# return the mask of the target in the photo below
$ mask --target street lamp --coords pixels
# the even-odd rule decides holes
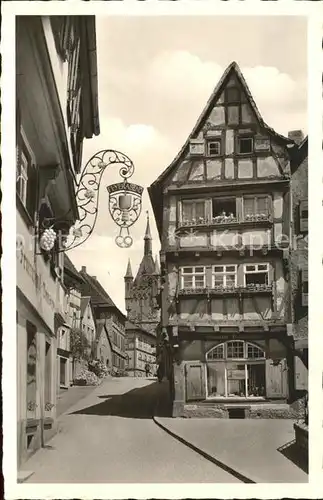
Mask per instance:
[[[118,183],[107,186],[109,197],[109,211],[113,220],[120,229],[119,233],[115,240],[116,244],[122,248],[129,248],[133,242],[129,229],[138,219],[141,212],[143,187],[127,182],[134,172],[134,165],[130,158],[123,153],[115,150],[102,150],[92,156],[83,169],[77,187],[75,196],[80,217],[69,231],[69,235],[63,235],[61,242],[63,248],[54,249],[58,234],[58,227],[64,223],[64,216],[57,219],[46,217],[38,224],[37,232],[39,239],[39,245],[42,251],[48,252],[55,251],[54,253],[65,252],[81,245],[89,238],[93,231],[97,220],[99,196],[99,190],[103,174],[108,166],[115,165],[121,165],[119,173],[123,180]]]

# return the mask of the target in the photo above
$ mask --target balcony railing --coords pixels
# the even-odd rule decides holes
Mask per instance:
[[[235,286],[223,286],[219,285],[211,287],[207,287],[201,288],[202,287],[190,288],[182,288],[178,291],[178,295],[222,295],[253,294],[271,294],[273,290],[273,285],[263,284],[248,284],[250,285],[243,286],[239,285]]]
[[[178,227],[194,227],[199,226],[206,227],[224,225],[230,225],[245,224],[256,223],[254,224],[263,223],[272,223],[272,218],[270,215],[262,213],[257,213],[255,214],[247,214],[241,219],[235,216],[231,215],[220,215],[215,217],[205,218],[193,218],[189,220],[185,220],[179,221]]]

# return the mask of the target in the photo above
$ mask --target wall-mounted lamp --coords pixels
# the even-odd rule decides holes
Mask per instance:
[[[99,190],[103,174],[109,165],[121,165],[119,172],[124,181],[106,187],[109,194],[109,211],[113,220],[121,229],[115,240],[118,247],[129,248],[133,242],[129,229],[138,219],[141,212],[143,187],[127,182],[134,172],[134,166],[132,160],[122,153],[114,150],[103,150],[92,156],[83,169],[77,187],[75,196],[80,217],[72,227],[67,235],[61,235],[61,248],[54,249],[59,232],[58,227],[64,223],[64,217],[57,219],[45,217],[37,231],[41,250],[47,252],[55,251],[55,253],[64,252],[81,245],[89,238],[93,231],[97,220],[99,196]]]

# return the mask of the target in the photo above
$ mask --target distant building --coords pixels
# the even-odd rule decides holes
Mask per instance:
[[[80,331],[81,327],[81,286],[83,282],[82,278],[69,258],[65,253],[64,258],[64,270],[63,281],[65,288],[66,294],[67,314],[66,323],[59,328],[57,352],[58,366],[58,388],[65,389],[72,385],[73,380],[82,366],[82,361],[73,359],[73,354],[71,351],[71,331]]]
[[[129,376],[140,377],[146,377],[146,367],[149,367],[149,376],[155,376],[157,368],[156,361],[156,337],[151,333],[145,330],[137,324],[127,321],[126,324],[126,348],[127,358],[126,369],[129,375]]]
[[[64,218],[64,226],[59,229],[66,234],[79,216],[75,198],[75,177],[80,171],[84,136],[88,138],[99,134],[98,107],[96,37],[94,16],[16,16],[16,203],[17,251],[17,417],[18,468],[37,448],[43,445],[56,430],[57,376],[57,352],[60,327],[68,323],[65,287],[63,282],[64,266],[63,253],[57,253],[59,242],[51,253],[45,253],[40,249],[36,231],[41,230],[46,219]]]
[[[144,372],[144,366],[148,361],[153,364],[155,373],[156,355],[156,344],[157,332],[160,320],[160,310],[157,302],[157,298],[159,290],[160,272],[157,256],[154,261],[152,254],[152,239],[148,215],[144,241],[144,254],[135,278],[133,277],[130,259],[129,261],[124,279],[125,285],[125,303],[128,320],[126,324],[127,346],[127,350],[129,357],[129,363],[128,367],[130,375],[139,376]]]
[[[150,187],[149,192],[161,241],[161,278],[163,283],[161,321],[161,331],[170,342],[171,371],[168,375],[172,381],[173,416],[204,414],[211,411],[218,417],[267,416],[266,402],[271,402],[273,411],[290,417],[294,411],[289,404],[293,389],[293,346],[292,322],[288,305],[291,291],[289,272],[290,216],[290,190],[291,174],[289,148],[296,142],[277,133],[265,123],[259,112],[237,63],[232,63],[227,69],[211,96],[185,144],[174,160]]]
[[[109,368],[116,371],[121,371],[125,370],[126,351],[125,346],[125,324],[126,318],[99,282],[95,276],[90,276],[86,271],[86,267],[83,266],[80,273],[84,281],[82,288],[82,292],[84,296],[90,296],[94,313],[96,326],[97,357],[106,363]]]
[[[308,389],[308,137],[304,138],[301,131],[294,131],[289,133],[289,137],[294,140],[296,144],[291,150],[291,187],[292,215],[291,219],[292,239],[293,244],[291,248],[290,258],[291,288],[292,295],[291,300],[291,312],[293,328],[293,335],[295,342],[295,349],[298,354],[294,359],[295,365],[295,388],[296,392],[303,391]]]

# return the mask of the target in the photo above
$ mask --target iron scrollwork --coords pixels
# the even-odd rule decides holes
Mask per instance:
[[[121,247],[131,247],[133,240],[129,233],[129,229],[136,221],[140,216],[142,204],[141,201],[143,187],[127,182],[134,172],[134,166],[132,160],[122,152],[111,150],[102,150],[93,155],[87,163],[82,171],[80,179],[77,185],[76,195],[76,201],[79,213],[79,218],[71,228],[68,235],[61,237],[62,249],[58,250],[64,252],[77,247],[84,243],[91,235],[94,229],[96,222],[98,213],[99,193],[102,177],[107,167],[114,165],[120,165],[119,175],[123,178],[123,182],[111,185],[107,187],[109,195],[109,211],[114,221],[120,228],[119,234],[115,240],[117,245]],[[43,221],[43,230],[48,231],[58,226],[63,222],[62,218],[53,220],[48,218]]]

